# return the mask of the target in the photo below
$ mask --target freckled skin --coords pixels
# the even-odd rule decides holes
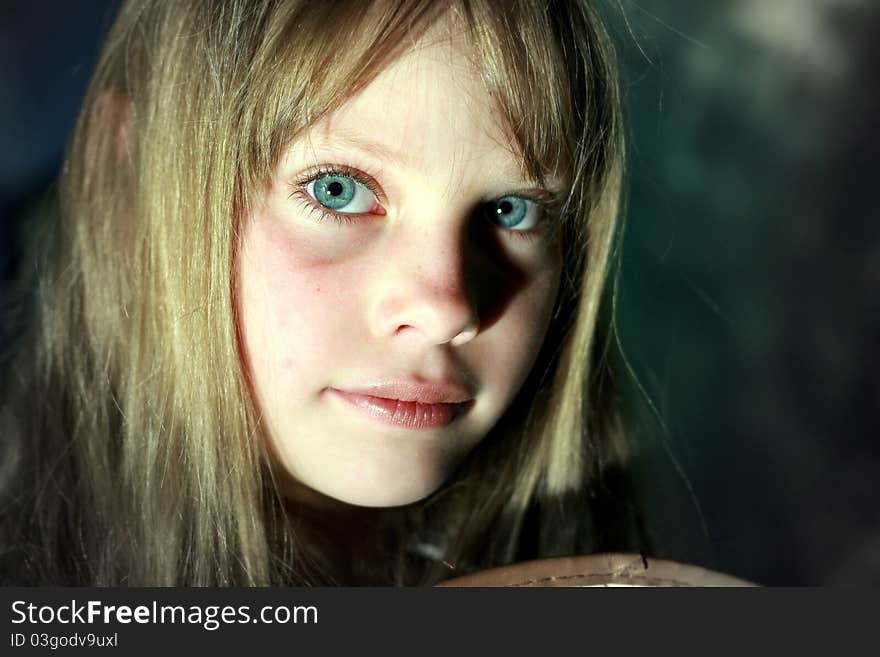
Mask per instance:
[[[292,144],[278,166],[263,199],[243,221],[237,285],[245,357],[263,427],[283,478],[292,484],[349,504],[378,507],[408,504],[434,492],[503,414],[528,374],[544,338],[559,283],[561,260],[558,245],[519,237],[495,225],[475,227],[475,208],[484,202],[533,185],[522,179],[519,165],[479,79],[449,40],[422,45],[398,60],[355,97]],[[444,427],[414,430],[378,423],[328,393],[328,389],[357,389],[388,380],[454,380],[467,385],[474,397],[468,411]],[[369,174],[381,188],[383,214],[355,217],[350,223],[319,217],[297,184],[315,165],[345,165]],[[476,328],[463,343],[451,342],[467,328]],[[362,147],[363,139],[381,145],[381,150]]]

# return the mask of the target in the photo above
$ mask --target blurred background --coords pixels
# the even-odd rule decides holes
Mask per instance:
[[[628,121],[628,202],[616,298],[616,319],[620,343],[629,369],[620,382],[633,417],[639,451],[638,486],[656,556],[699,564],[768,585],[880,586],[880,453],[876,446],[880,388],[874,358],[880,358],[880,233],[871,197],[880,163],[880,96],[876,66],[880,41],[880,4],[866,0],[717,0],[709,4],[684,0],[602,0],[601,4],[620,48],[622,84]],[[119,1],[44,2],[4,2],[0,7],[0,274],[6,280],[19,267],[21,232],[52,186],[103,34]]]

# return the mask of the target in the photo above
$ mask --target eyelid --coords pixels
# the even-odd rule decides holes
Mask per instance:
[[[561,203],[561,194],[555,191],[536,187],[516,189],[494,197],[492,200],[497,200],[509,196],[515,196],[532,201],[541,206],[547,208],[553,207]]]

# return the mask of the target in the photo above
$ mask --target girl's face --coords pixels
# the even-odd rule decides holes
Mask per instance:
[[[337,500],[361,506],[398,506],[421,499],[437,489],[461,460],[482,440],[507,408],[529,373],[543,340],[559,284],[561,264],[560,245],[549,238],[541,206],[554,190],[540,189],[524,175],[510,137],[463,48],[445,38],[434,42],[421,41],[333,114],[317,123],[287,148],[261,201],[243,221],[238,267],[238,308],[248,373],[275,463],[293,490],[306,487]]]

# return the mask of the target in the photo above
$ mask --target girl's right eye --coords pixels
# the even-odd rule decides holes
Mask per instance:
[[[320,174],[305,185],[305,193],[319,205],[333,213],[342,214],[380,214],[381,207],[373,190],[350,175],[339,173]]]

